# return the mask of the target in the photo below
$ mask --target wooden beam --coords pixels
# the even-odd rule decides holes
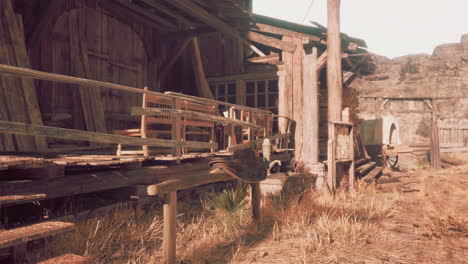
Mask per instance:
[[[187,38],[179,43],[179,44],[175,49],[175,53],[174,55],[169,57],[168,61],[165,62],[160,65],[165,67],[164,68],[160,70],[160,72],[159,77],[158,75],[159,80],[164,80],[171,71],[172,68],[177,61],[186,49],[192,40],[191,38]]]
[[[123,136],[118,135],[101,133],[85,131],[53,127],[27,124],[0,120],[0,132],[14,134],[35,135],[66,139],[88,141],[92,142],[109,143],[132,145],[145,145],[157,147],[179,147],[202,148],[218,148],[217,144],[213,143],[190,141],[177,141],[160,139],[144,138],[139,138]]]
[[[167,116],[172,116],[185,117],[197,119],[201,119],[204,121],[212,121],[221,123],[226,124],[233,124],[242,126],[246,126],[258,129],[261,129],[262,127],[258,125],[249,122],[227,118],[221,116],[217,116],[198,112],[183,110],[175,109],[153,108],[149,108],[131,107],[131,115],[155,115],[155,114]]]
[[[183,24],[187,26],[193,26],[193,22],[181,15],[167,7],[163,5],[158,1],[148,0],[140,0],[140,1],[153,8],[159,11],[164,13],[169,16],[179,21]]]
[[[201,97],[211,99],[215,99],[209,86],[209,84],[206,78],[205,71],[204,72],[199,43],[198,38],[196,37],[192,39],[192,45],[193,49],[192,56],[192,65],[195,77],[195,83],[197,90],[197,95]]]
[[[236,39],[240,39],[241,42],[246,45],[259,55],[264,56],[265,54],[256,48],[247,40],[241,36],[237,30],[219,18],[213,15],[204,9],[193,2],[188,0],[164,0],[174,6],[194,17],[200,20],[210,26],[218,30],[222,33]]]
[[[268,25],[259,23],[255,23],[256,28],[252,28],[252,30],[275,34],[278,35],[292,37],[300,38],[304,38],[308,39],[312,41],[319,42],[321,41],[321,38],[316,36],[297,32]]]
[[[207,79],[210,83],[214,83],[229,82],[239,80],[247,80],[268,79],[278,79],[277,75],[271,72],[258,72],[254,73],[246,73],[242,74],[230,75],[218,77],[208,77]],[[263,56],[259,57],[257,58],[263,58],[261,57]]]
[[[181,39],[190,38],[203,35],[204,36],[210,34],[215,34],[215,33],[219,34],[220,33],[211,27],[200,27],[198,28],[197,28],[185,30],[174,32],[169,32],[165,34],[163,34],[164,37],[170,39]]]
[[[328,57],[327,58],[328,54],[327,51],[324,51],[320,56],[317,61],[316,65],[317,69],[315,70],[319,71],[323,68],[327,61]]]
[[[132,11],[137,14],[145,17],[150,19],[164,27],[172,29],[176,29],[177,27],[176,25],[157,15],[153,13],[148,10],[141,7],[126,0],[113,0],[118,3],[122,6]]]
[[[283,64],[284,63],[280,61],[280,57],[278,53],[274,53],[269,55],[256,57],[250,58],[246,61],[248,61],[252,63],[264,63],[268,64],[277,65]]]
[[[275,48],[280,50],[289,52],[293,53],[297,50],[297,45],[293,43],[282,41],[282,40],[271,37],[261,34],[257,33],[253,31],[249,31],[247,34],[247,38],[251,40],[252,41],[257,42],[264,45]]]

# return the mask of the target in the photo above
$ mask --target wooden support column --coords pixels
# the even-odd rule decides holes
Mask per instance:
[[[327,74],[328,96],[328,118],[332,121],[341,121],[342,101],[342,69],[341,48],[340,25],[340,0],[328,0],[328,21],[327,44]]]
[[[318,96],[319,92],[318,81],[317,63],[318,53],[317,48],[313,48],[312,54],[305,56],[303,68],[304,70],[304,93],[303,98],[304,102],[303,115],[303,136],[302,161],[308,164],[317,164],[319,161],[319,103]]]
[[[337,167],[335,163],[335,154],[336,146],[334,126],[333,121],[341,121],[342,101],[342,64],[341,53],[340,18],[340,4],[341,0],[328,0],[328,20],[327,43],[327,71],[328,105],[328,118],[329,122],[328,131],[328,149],[327,153],[328,167],[328,187],[333,193],[337,186]]]
[[[293,103],[293,54],[286,52],[282,52],[282,56],[284,65],[279,67],[280,71],[278,72],[279,80],[279,98],[278,107],[279,115],[288,117],[293,119],[293,109],[292,111]],[[280,129],[281,133],[286,133],[285,123],[281,124],[280,122]]]
[[[293,54],[292,77],[292,84],[293,82],[292,91],[292,109],[293,113],[292,117],[296,122],[295,142],[297,143],[295,150],[295,156],[297,160],[302,160],[301,154],[302,154],[301,150],[304,146],[305,142],[303,140],[303,111],[304,107],[303,88],[303,65],[304,51],[301,38],[292,38],[292,43],[296,44],[297,48]]]
[[[281,116],[287,116],[288,112],[287,110],[289,105],[288,101],[283,98],[286,94],[286,75],[287,77],[286,67],[283,65],[279,65],[277,74],[278,78],[279,97],[278,106],[278,114]],[[278,119],[278,124],[280,133],[286,133],[287,129],[287,120],[283,118]]]
[[[163,209],[164,218],[163,237],[163,257],[167,264],[172,264],[176,263],[176,229],[177,221],[176,217],[177,211],[177,191],[172,191],[165,195],[165,199]]]

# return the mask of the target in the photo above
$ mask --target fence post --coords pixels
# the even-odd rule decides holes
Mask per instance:
[[[177,201],[177,191],[172,191],[165,195],[165,199],[163,209],[164,226],[163,227],[163,257],[167,264],[176,264],[176,223]]]

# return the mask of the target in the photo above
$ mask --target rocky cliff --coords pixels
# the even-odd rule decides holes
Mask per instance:
[[[360,100],[358,109],[360,118],[366,120],[390,116],[394,117],[398,120],[400,143],[407,145],[427,140],[427,133],[431,118],[431,112],[426,102],[419,100],[411,100],[410,98],[420,97],[433,98],[438,120],[443,122],[447,120],[454,122],[468,121],[468,34],[461,37],[460,43],[446,44],[436,47],[432,55],[411,55],[390,59],[380,56],[376,56],[377,64],[377,71],[372,75],[356,80],[349,86],[358,92]],[[384,97],[399,97],[401,100],[393,99],[385,102]]]

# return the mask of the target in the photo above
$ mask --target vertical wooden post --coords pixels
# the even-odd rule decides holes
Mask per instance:
[[[250,184],[251,188],[251,200],[252,212],[252,216],[254,221],[259,221],[261,216],[260,212],[261,204],[261,196],[260,183],[256,182],[258,183],[252,183]]]
[[[284,78],[283,87],[279,87],[279,103],[278,101],[279,106],[278,110],[280,111],[279,115],[285,116],[291,118],[293,117],[293,76],[293,54],[289,52],[282,52],[282,56],[284,65]],[[283,37],[283,40],[288,41],[288,37]]]
[[[436,110],[435,105],[436,104],[432,103],[432,116],[431,133],[430,142],[431,140],[430,153],[431,168],[435,170],[439,170],[441,168],[440,149],[439,134],[436,117]]]
[[[303,140],[303,124],[304,120],[303,115],[304,108],[304,104],[303,77],[303,68],[304,52],[302,40],[301,38],[292,38],[290,43],[296,44],[296,51],[293,53],[292,66],[292,117],[296,122],[295,140],[298,144],[296,145],[298,146],[295,150],[295,156],[297,160],[302,160],[302,153],[301,149],[304,147],[305,143]]]
[[[340,4],[341,0],[328,0],[328,20],[327,43],[327,75],[328,97],[328,118],[329,122],[328,141],[328,180],[329,188],[334,192],[337,185],[336,175],[335,152],[335,131],[333,121],[341,121],[342,101],[342,65],[341,52],[340,19]]]
[[[349,134],[350,142],[349,147],[350,147],[349,151],[350,151],[351,164],[349,170],[349,189],[351,192],[355,190],[354,186],[355,184],[355,166],[354,147],[354,130],[357,129],[353,125],[350,129],[350,136]]]
[[[166,194],[163,210],[164,217],[163,238],[163,257],[168,264],[172,264],[176,263],[176,224],[177,202],[177,192],[173,191]]]
[[[328,169],[327,180],[328,186],[331,192],[335,194],[336,184],[336,150],[335,129],[335,124],[329,120],[328,125],[328,129],[329,133],[327,149],[327,159]]]
[[[281,116],[288,116],[288,111],[287,111],[289,103],[285,98],[286,94],[286,78],[287,74],[285,65],[278,65],[278,73],[277,71],[278,79],[279,96],[278,105],[278,114]],[[285,133],[287,130],[288,122],[286,119],[282,118],[278,120],[278,124],[279,130],[281,133]]]
[[[318,96],[319,92],[318,84],[317,61],[318,53],[317,48],[313,47],[312,54],[305,56],[303,68],[304,70],[304,94],[303,123],[303,137],[302,158],[304,163],[317,164],[319,161],[319,103]]]
[[[341,121],[342,101],[342,70],[340,26],[340,0],[328,0],[328,21],[327,44],[327,74],[328,96],[328,118],[332,121]]]
[[[179,116],[174,116],[176,117],[172,117],[172,127],[171,125],[172,133],[172,140],[175,140],[180,141],[181,139],[181,117]],[[180,160],[182,150],[181,147],[174,147],[172,150],[172,155],[177,158],[177,164],[181,164],[181,158]],[[173,109],[181,109],[181,103],[180,99],[176,98],[174,99],[173,100]]]
[[[147,128],[147,117],[146,115],[142,115],[141,122],[141,138],[147,138],[147,132],[146,134]],[[145,157],[149,156],[149,148],[147,145],[143,145],[142,148],[143,154]],[[147,99],[147,95],[145,92],[142,97],[142,108],[146,108],[147,106],[147,102],[146,97]],[[144,87],[144,91],[148,91],[148,87]],[[121,147],[120,143],[119,146]]]

